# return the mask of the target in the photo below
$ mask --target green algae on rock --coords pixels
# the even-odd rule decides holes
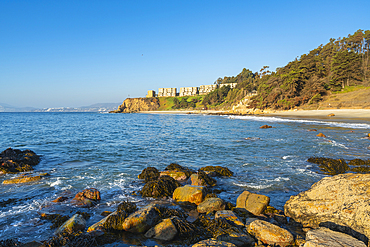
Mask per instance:
[[[139,179],[143,179],[146,183],[150,181],[153,181],[158,179],[160,175],[159,171],[154,167],[148,167],[144,169],[138,176]]]
[[[32,166],[39,164],[40,160],[40,156],[36,154],[32,151],[27,149],[27,150],[22,151],[18,149],[16,149],[8,148],[0,153],[0,174],[3,173],[14,173],[31,171],[33,170]]]
[[[167,176],[162,176],[157,180],[146,183],[140,192],[143,197],[152,197],[156,198],[171,197],[173,193],[176,188],[181,186],[181,184],[177,181],[171,177]]]
[[[207,167],[203,167],[199,169],[203,171],[215,172],[217,175],[218,176],[226,176],[230,177],[233,176],[233,172],[228,169],[228,168],[220,166],[205,166]]]
[[[55,234],[60,234],[58,233],[66,232],[71,233],[76,232],[80,230],[84,230],[84,229],[86,225],[86,221],[83,217],[83,216],[79,214],[76,214],[74,215],[60,226],[55,232]]]

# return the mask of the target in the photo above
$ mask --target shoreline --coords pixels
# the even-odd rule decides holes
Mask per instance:
[[[370,109],[327,109],[323,110],[299,110],[277,111],[274,112],[268,111],[257,114],[246,114],[240,113],[230,112],[219,110],[183,110],[161,111],[142,111],[138,113],[151,114],[205,114],[207,115],[220,114],[224,113],[226,115],[246,115],[255,116],[278,117],[297,118],[299,119],[304,118],[326,120],[355,120],[370,121]],[[334,114],[334,116],[327,116],[330,114]]]

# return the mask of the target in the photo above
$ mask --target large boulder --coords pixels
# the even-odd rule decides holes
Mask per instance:
[[[33,170],[32,166],[39,164],[40,160],[40,156],[36,154],[32,151],[27,149],[27,150],[22,151],[18,149],[16,149],[8,148],[0,153],[0,174],[9,173],[16,173],[21,172],[32,171]]]
[[[255,220],[249,224],[247,229],[249,233],[259,240],[265,244],[284,247],[285,246],[289,246],[293,244],[294,244],[294,238],[292,234],[288,231],[266,221],[260,220]]]
[[[76,232],[80,230],[84,230],[84,229],[86,225],[86,221],[83,217],[83,216],[79,214],[75,214],[55,231],[55,234],[59,234],[63,232],[71,233]]]
[[[225,208],[225,203],[222,199],[213,197],[211,198],[207,198],[201,203],[197,206],[197,211],[200,213],[205,213],[217,211],[226,209]]]
[[[175,239],[174,238],[178,232],[176,228],[171,219],[168,218],[161,221],[160,223],[149,229],[145,235],[145,237],[149,238],[153,238],[164,241],[169,241],[173,239]]]
[[[370,236],[370,207],[370,174],[350,174],[342,174],[331,177],[326,177],[313,185],[310,189],[295,196],[291,196],[284,206],[285,215],[301,223],[305,227],[311,227],[315,228],[321,225],[326,225],[337,226],[343,231],[351,235],[355,236],[356,232],[365,235],[368,239]]]
[[[306,241],[303,247],[343,247],[343,246],[350,247],[366,247],[365,243],[346,234],[339,232],[333,231],[329,229],[320,227],[320,228],[308,231],[306,235]]]
[[[268,196],[252,193],[248,191],[244,191],[237,199],[236,207],[239,208],[243,208],[252,213],[255,215],[260,215],[267,207],[269,205],[270,199]]]
[[[186,185],[182,187],[178,187],[174,192],[173,195],[173,199],[177,201],[184,202],[189,202],[198,205],[203,201],[207,193],[206,188],[203,186],[198,186]]]
[[[229,177],[233,176],[233,172],[227,168],[226,167],[218,166],[205,166],[207,167],[203,167],[199,169],[206,172],[212,172],[216,174],[216,176],[225,176]]]
[[[73,199],[72,199],[71,203],[77,206],[84,207],[91,207],[95,205],[101,200],[100,193],[97,189],[93,188],[89,188],[87,189],[86,189],[81,192],[77,193]]]
[[[158,221],[159,217],[158,208],[157,210],[156,205],[151,204],[129,215],[124,221],[122,225],[122,229],[133,233],[143,233],[150,229]]]
[[[144,169],[138,176],[139,179],[143,179],[146,183],[150,181],[153,181],[158,179],[160,175],[159,171],[154,167],[148,167]]]

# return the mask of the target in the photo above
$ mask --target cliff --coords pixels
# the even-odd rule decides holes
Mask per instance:
[[[157,98],[128,98],[124,100],[124,101],[118,108],[117,110],[111,112],[116,113],[133,113],[143,111],[154,111],[158,109],[160,105],[159,103],[159,99]]]

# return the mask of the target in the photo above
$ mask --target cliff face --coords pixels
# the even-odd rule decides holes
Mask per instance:
[[[127,98],[118,108],[117,110],[113,111],[113,113],[133,113],[143,111],[153,111],[158,109],[160,105],[159,102],[158,98]]]

